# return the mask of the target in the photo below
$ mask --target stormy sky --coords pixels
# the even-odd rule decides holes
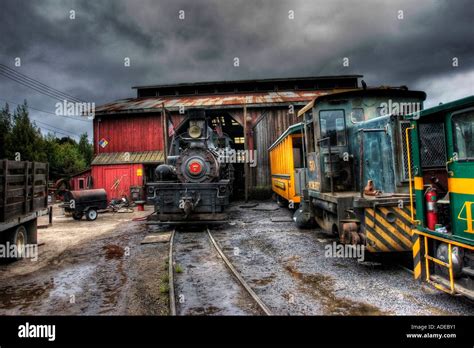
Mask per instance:
[[[351,74],[362,74],[368,86],[389,85],[402,85],[426,91],[428,95],[425,107],[474,94],[474,32],[472,24],[474,16],[474,2],[467,0],[378,1],[374,0],[308,0],[304,1],[250,0],[99,0],[82,1],[72,0],[2,0],[0,8],[0,63],[79,99],[100,104],[136,95],[130,86],[181,82]],[[0,104],[7,100],[13,106],[27,98],[33,119],[42,122],[41,127],[73,136],[92,129],[90,123],[53,115],[57,101],[0,75]],[[349,58],[349,67],[342,66],[344,57]],[[236,56],[240,62],[240,67],[233,66]],[[130,66],[125,66],[124,59],[130,57]],[[21,58],[21,66],[15,66],[16,58]],[[458,66],[452,66],[455,58]],[[71,19],[72,10],[76,18]]]

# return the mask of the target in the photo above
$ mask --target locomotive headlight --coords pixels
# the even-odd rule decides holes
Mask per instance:
[[[202,133],[202,128],[198,123],[190,122],[190,126],[189,127],[188,132],[190,136],[191,137],[195,139],[200,137]]]

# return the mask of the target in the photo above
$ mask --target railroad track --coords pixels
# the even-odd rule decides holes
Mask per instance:
[[[224,253],[208,228],[201,233],[208,237],[209,241],[213,248],[217,253],[219,259],[223,261],[225,267],[230,273],[235,282],[250,296],[258,308],[266,315],[272,315],[271,311],[253,290],[229,260]],[[176,233],[186,233],[173,230],[171,236],[169,246],[170,247],[169,252],[169,293],[170,315],[177,315],[176,304],[174,271],[175,265],[174,261],[175,237]],[[200,265],[192,265],[198,267]]]

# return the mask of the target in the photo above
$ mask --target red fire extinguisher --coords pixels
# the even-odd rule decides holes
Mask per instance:
[[[437,196],[436,189],[432,187],[430,187],[426,190],[425,194],[426,206],[427,213],[426,211],[427,227],[431,230],[435,230],[435,226],[438,222],[438,217],[436,201],[437,203]]]

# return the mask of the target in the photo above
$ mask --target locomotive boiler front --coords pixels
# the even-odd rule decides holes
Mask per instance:
[[[216,155],[215,155],[202,144],[196,144],[196,146],[184,150],[178,158],[176,164],[176,173],[179,181],[193,183],[212,182],[219,178],[219,163]]]

